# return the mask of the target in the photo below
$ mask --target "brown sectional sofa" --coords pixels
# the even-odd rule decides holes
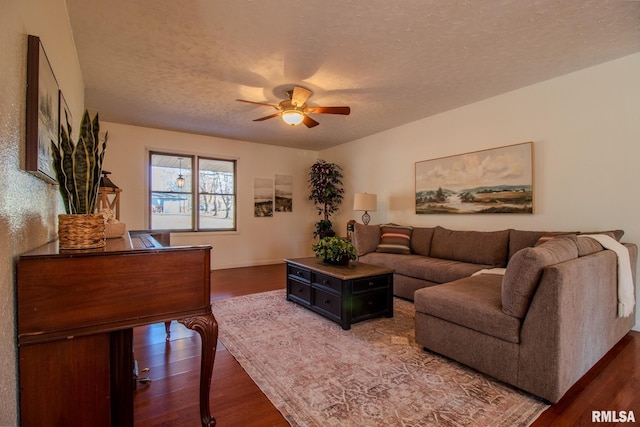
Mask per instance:
[[[383,226],[366,226],[356,223],[353,238],[361,262],[394,267],[394,295],[414,301],[416,312],[416,341],[427,349],[451,358],[551,402],[555,402],[634,326],[635,310],[627,317],[618,317],[617,257],[613,251],[605,249],[593,239],[570,233],[551,238],[558,234],[539,231],[506,230],[493,232],[458,231],[441,228],[410,228],[409,251],[404,253],[375,252],[386,230]],[[637,245],[625,244],[630,257],[634,287]],[[471,275],[482,269],[505,268],[504,275],[490,274]],[[606,233],[620,241],[623,232],[616,231]]]
[[[375,251],[381,239],[381,226],[377,225],[368,226],[356,223],[354,228],[353,241],[357,251],[359,261],[371,264],[386,266],[395,269],[394,280],[394,295],[413,301],[413,294],[417,289],[449,282],[469,276],[482,269],[505,266],[509,254],[510,230],[487,232],[449,230],[442,227],[427,228],[423,227],[412,227],[410,242],[410,255]],[[524,246],[528,245],[532,246],[545,232],[533,232],[528,240],[520,238],[514,243]]]

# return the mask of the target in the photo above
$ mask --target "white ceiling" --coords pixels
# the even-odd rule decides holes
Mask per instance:
[[[84,81],[86,108],[100,114],[100,120],[285,146],[319,150],[356,139],[528,85],[640,51],[640,1],[576,0],[249,0],[66,0]],[[236,98],[277,104],[293,84],[312,89],[309,106],[351,106],[351,115],[312,115],[321,125],[310,129],[301,125],[292,129],[277,118],[255,123],[251,120],[276,112],[269,107],[236,102]]]

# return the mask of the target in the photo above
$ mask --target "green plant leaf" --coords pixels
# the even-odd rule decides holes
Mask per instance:
[[[60,186],[59,190],[63,199],[66,212],[72,214],[85,214],[94,212],[98,193],[103,160],[106,148],[106,135],[102,145],[98,141],[99,125],[98,114],[92,121],[89,116],[88,111],[85,111],[82,118],[78,142],[74,145],[71,139],[71,127],[67,120],[67,129],[60,125],[60,142],[57,146],[52,141],[53,163],[57,180]]]
[[[87,138],[89,138],[90,120],[87,112],[85,111],[81,124],[81,129],[79,139],[75,147],[73,155],[73,175],[75,183],[75,196],[74,213],[88,213],[88,207],[87,202],[89,195],[89,179],[90,155]]]
[[[352,243],[339,237],[327,237],[322,239],[321,239],[316,243],[311,246],[318,258],[330,261],[338,261],[346,256],[355,261],[357,254],[356,249]]]
[[[309,177],[308,181],[310,190],[309,200],[313,201],[316,206],[317,213],[323,216],[324,220],[328,221],[331,215],[337,212],[343,199],[342,178],[342,170],[339,165],[320,159],[313,164],[309,170]]]
[[[100,150],[99,137],[99,117],[97,113],[91,123],[90,144],[88,148],[92,154],[90,161],[90,166],[88,172],[90,175],[90,186],[88,194],[88,210],[94,211],[99,189],[100,177],[102,170],[102,163],[106,146],[106,141],[107,135],[105,135],[105,139],[102,144],[102,151]]]
[[[74,149],[74,146],[70,139],[71,131],[71,127],[68,121],[68,117],[65,115],[67,122],[66,129],[62,124],[60,127],[60,141],[58,145],[51,141],[52,156],[53,160],[52,162],[53,166],[59,186],[59,191],[62,197],[65,211],[68,214],[73,212],[72,203],[74,193],[73,166],[72,154]]]

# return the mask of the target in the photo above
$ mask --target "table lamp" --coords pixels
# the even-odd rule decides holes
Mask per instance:
[[[361,193],[356,193],[354,197],[354,205],[353,210],[358,211],[364,211],[362,218],[363,224],[367,225],[370,220],[370,216],[367,211],[376,211],[377,203],[377,194]]]

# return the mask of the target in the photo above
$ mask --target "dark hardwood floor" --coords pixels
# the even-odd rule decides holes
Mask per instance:
[[[164,324],[156,324],[134,329],[134,351],[140,370],[150,367],[149,373],[141,373],[141,377],[148,375],[152,381],[148,384],[139,384],[135,394],[135,426],[199,427],[199,396],[200,340],[198,334],[173,321],[169,343],[165,340]],[[632,332],[626,336],[564,396],[562,400],[548,409],[533,423],[532,427],[598,425],[591,422],[592,410],[633,411],[638,425],[640,420],[640,332]],[[210,407],[219,427],[265,427],[289,425],[222,344],[218,343],[211,388]],[[212,300],[285,288],[285,269],[284,264],[212,271]],[[607,423],[603,425],[630,425],[627,423]]]

